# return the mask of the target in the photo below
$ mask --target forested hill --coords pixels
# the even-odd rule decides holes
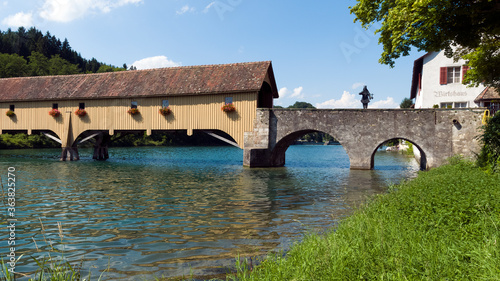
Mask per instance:
[[[21,26],[17,31],[8,30],[4,32],[0,30],[0,78],[31,76],[56,75],[63,75],[83,73],[92,73],[118,71],[127,70],[125,63],[121,68],[106,64],[98,61],[94,57],[90,60],[84,58],[76,51],[71,48],[67,38],[62,42],[57,37],[53,36],[48,32],[45,35],[40,31],[33,27],[27,30]]]

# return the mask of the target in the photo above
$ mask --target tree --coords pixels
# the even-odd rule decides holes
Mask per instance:
[[[315,107],[311,104],[307,102],[297,102],[299,101],[295,102],[296,103],[292,105],[287,108],[300,108],[305,109],[310,108],[315,109]]]
[[[58,55],[54,55],[49,61],[49,71],[50,75],[64,75],[75,74],[79,73],[79,70],[77,65],[72,64],[67,61],[63,59]]]
[[[29,59],[29,66],[31,69],[31,75],[36,76],[45,76],[50,74],[49,67],[49,61],[47,57],[46,57],[42,54],[38,52],[32,52],[30,56],[28,57]]]
[[[112,72],[114,71],[113,67],[108,65],[102,64],[104,65],[101,65],[97,71],[97,73]]]
[[[400,108],[411,108],[412,104],[413,106],[413,102],[412,100],[408,98],[404,98],[402,102],[400,104]]]
[[[495,87],[500,91],[500,39],[500,21],[498,17],[500,10],[500,1],[484,0],[406,0],[399,1],[387,0],[357,0],[357,4],[350,8],[351,13],[356,14],[355,22],[359,20],[364,28],[368,28],[375,23],[381,23],[381,27],[375,32],[380,34],[379,43],[383,44],[383,51],[379,62],[393,67],[395,58],[409,55],[412,46],[421,51],[434,51],[445,50],[446,55],[455,59],[462,58],[466,60],[470,69],[467,73],[464,83],[472,82],[473,85],[483,84]]]
[[[29,72],[29,68],[26,60],[22,57],[16,54],[0,54],[0,78],[18,77],[27,76]]]

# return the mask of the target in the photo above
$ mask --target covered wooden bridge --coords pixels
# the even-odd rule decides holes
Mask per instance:
[[[156,131],[185,130],[189,136],[195,130],[222,131],[228,134],[239,147],[243,148],[244,132],[252,132],[257,108],[273,108],[273,98],[279,98],[271,61],[216,65],[194,66],[80,75],[10,78],[0,79],[0,133],[12,132],[43,133],[60,142],[62,149],[61,160],[75,160],[79,159],[77,146],[79,142],[92,138],[96,139],[94,159],[107,159],[107,142],[111,136],[119,132],[135,132],[146,131],[149,136]],[[226,104],[232,104],[235,110],[223,111],[222,107]]]

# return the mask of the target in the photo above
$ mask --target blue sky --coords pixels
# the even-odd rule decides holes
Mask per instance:
[[[377,63],[382,50],[374,33],[375,27],[367,31],[362,29],[359,23],[354,23],[348,7],[357,3],[351,0],[342,1],[226,0],[16,0],[0,0],[0,30],[35,27],[44,33],[48,31],[62,40],[67,37],[72,48],[88,59],[94,57],[100,61],[117,66],[132,65],[143,68],[215,64],[271,60],[281,97],[274,102],[285,107],[297,101],[307,101],[320,108],[362,108],[359,92],[365,84],[375,97],[368,107],[397,108],[402,99],[409,96],[413,61],[422,55],[415,50],[409,56],[398,59],[394,68]]]

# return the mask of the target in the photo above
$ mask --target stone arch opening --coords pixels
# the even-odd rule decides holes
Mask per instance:
[[[279,140],[274,147],[271,152],[270,163],[272,167],[281,167],[285,165],[286,152],[289,147],[296,141],[306,135],[313,133],[321,133],[329,136],[335,139],[335,137],[328,133],[323,131],[311,129],[301,130],[293,132],[287,135]]]
[[[373,169],[375,165],[375,155],[376,153],[379,149],[381,147],[388,142],[392,141],[403,140],[408,142],[412,144],[413,148],[414,156],[418,163],[419,163],[420,169],[421,170],[426,170],[428,169],[427,162],[427,156],[425,152],[422,148],[422,147],[413,141],[407,138],[402,138],[398,137],[396,138],[391,138],[384,141],[377,145],[372,153],[370,161],[371,161],[371,168]]]
[[[273,94],[271,86],[267,82],[263,82],[262,86],[259,92],[258,93],[257,108],[272,108],[273,106]]]

